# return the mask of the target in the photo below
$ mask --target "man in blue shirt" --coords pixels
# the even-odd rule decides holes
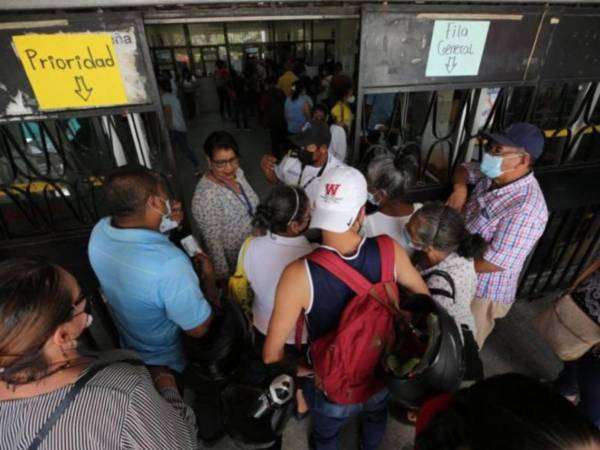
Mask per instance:
[[[100,282],[103,293],[112,309],[120,335],[122,346],[138,352],[147,365],[168,367],[177,372],[183,371],[185,363],[181,340],[181,330],[194,337],[201,337],[207,332],[212,316],[211,308],[202,291],[192,263],[186,254],[170,242],[167,236],[159,232],[162,222],[169,218],[171,211],[170,204],[160,179],[157,175],[142,167],[121,167],[108,176],[106,186],[106,199],[110,216],[98,221],[92,232],[88,249],[91,265]],[[197,255],[196,260],[201,260],[203,285],[209,299],[216,300],[216,290],[214,276],[210,262],[204,255]]]

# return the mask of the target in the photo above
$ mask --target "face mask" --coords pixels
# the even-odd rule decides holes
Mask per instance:
[[[159,227],[159,231],[164,234],[178,227],[180,225],[170,217],[172,212],[169,200],[166,200],[165,203],[167,211],[166,213],[162,215],[161,220]]]
[[[380,201],[376,200],[375,196],[373,193],[369,192],[367,192],[367,198],[368,202],[375,206],[380,206]]]
[[[414,243],[413,242],[409,232],[408,232],[407,228],[404,228],[402,232],[402,241],[403,247],[408,248],[415,250],[421,251],[425,249],[421,246]]]
[[[516,156],[520,156],[515,154],[508,155],[503,157],[501,156],[492,155],[488,153],[484,153],[482,161],[480,167],[481,172],[486,176],[493,179],[499,177],[503,174],[512,170],[502,171],[502,163],[505,158],[510,158]]]
[[[353,104],[355,102],[356,98],[353,94],[352,96],[348,97],[347,101],[349,104]]]
[[[501,156],[495,156],[488,153],[484,153],[482,162],[480,166],[481,172],[486,176],[493,179],[501,176],[503,172],[501,168],[503,159]]]
[[[301,149],[298,153],[298,158],[303,165],[312,165],[314,162],[313,158],[314,156],[314,152],[309,152],[309,151],[305,149]]]

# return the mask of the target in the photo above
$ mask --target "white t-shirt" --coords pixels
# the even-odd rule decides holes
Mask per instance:
[[[244,262],[244,269],[251,286],[255,295],[253,305],[253,318],[254,326],[266,336],[273,309],[277,285],[283,271],[288,264],[309,253],[317,246],[310,243],[304,236],[292,237],[286,237],[270,233],[250,240]],[[287,344],[294,344],[295,336],[295,328],[287,340]],[[303,342],[306,342],[306,329],[303,334]]]
[[[172,128],[177,131],[182,132],[187,132],[187,127],[184,118],[180,103],[177,97],[172,93],[165,93],[161,95],[161,99],[163,106],[169,106],[171,111],[172,121]]]
[[[331,142],[329,148],[329,152],[335,156],[338,160],[345,163],[346,159],[347,151],[347,142],[346,133],[343,127],[333,124],[330,126],[331,138]]]
[[[299,159],[289,156],[285,156],[281,162],[277,166],[275,170],[278,179],[284,184],[303,188],[312,205],[316,199],[318,192],[318,178],[323,175],[333,168],[346,166],[329,152],[327,163],[324,167],[305,166],[303,171]]]
[[[420,203],[413,203],[413,213],[408,215],[399,217],[389,216],[379,212],[367,216],[363,224],[362,233],[367,237],[372,237],[384,234],[389,236],[402,246],[410,256],[413,252],[413,250],[403,238],[403,231],[413,214],[424,205]]]

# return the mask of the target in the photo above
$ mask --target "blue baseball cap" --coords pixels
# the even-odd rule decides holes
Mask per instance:
[[[508,127],[505,131],[498,133],[489,133],[483,134],[487,139],[499,145],[506,146],[516,147],[525,149],[534,160],[540,157],[543,151],[544,145],[544,136],[541,130],[533,124],[519,122],[521,123],[515,123]]]

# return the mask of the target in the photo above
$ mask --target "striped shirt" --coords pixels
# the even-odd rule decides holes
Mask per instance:
[[[495,265],[501,267],[504,271],[478,274],[477,297],[491,300],[510,305],[515,300],[520,273],[527,257],[544,231],[548,218],[548,212],[544,196],[533,172],[505,186],[490,190],[493,180],[483,176],[479,168],[479,163],[468,163],[464,165],[469,174],[469,182],[476,185],[466,205],[465,214],[466,227],[470,233],[479,233],[489,244],[483,259]]]
[[[81,450],[130,449],[160,450],[169,449],[198,449],[194,412],[183,402],[176,389],[165,389],[159,394],[156,390],[146,368],[117,361],[96,373],[67,408],[42,442],[39,449]],[[68,385],[54,391],[34,397],[0,401],[0,449],[22,450],[27,449],[44,423],[73,385]]]

